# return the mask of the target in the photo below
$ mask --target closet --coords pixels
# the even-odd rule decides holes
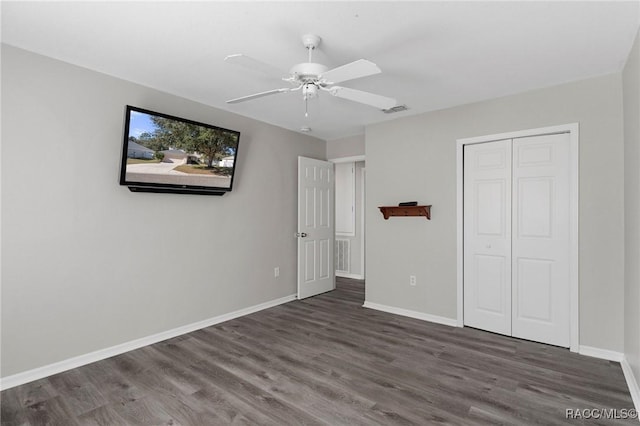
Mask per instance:
[[[569,348],[571,341],[570,260],[570,155],[570,133],[560,133],[500,140],[464,145],[463,192],[463,298],[464,325],[502,334]]]

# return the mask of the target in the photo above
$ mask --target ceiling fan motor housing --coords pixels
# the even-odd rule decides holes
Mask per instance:
[[[301,84],[311,83],[318,84],[322,74],[328,70],[326,66],[321,64],[312,62],[312,52],[320,43],[321,39],[319,36],[312,34],[306,34],[302,36],[302,42],[309,52],[308,62],[297,64],[291,68],[290,73],[292,77],[290,81],[296,83],[303,83]],[[312,94],[310,97],[316,96]],[[305,88],[302,90],[306,90],[306,86]]]
[[[313,82],[317,82],[322,74],[328,70],[327,66],[317,63],[312,63],[308,62],[306,63],[302,63],[295,65],[291,68],[290,73],[293,76],[295,76],[295,80],[302,83]]]

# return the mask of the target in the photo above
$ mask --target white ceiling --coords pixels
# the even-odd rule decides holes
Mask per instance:
[[[297,131],[303,126],[312,127],[312,135],[328,140],[363,133],[365,125],[405,115],[439,109],[620,71],[627,57],[640,22],[639,2],[456,2],[359,2],[58,2],[1,2],[2,42]],[[362,58],[376,62],[384,73],[344,83],[340,85],[393,97],[410,108],[407,112],[387,115],[371,107],[336,98],[324,92],[309,104],[310,117],[305,119],[301,92],[274,95],[234,105],[225,104],[225,100],[289,85],[281,81],[222,61],[228,54],[243,53],[287,71],[292,65],[308,60],[300,38],[304,33],[315,33],[323,39],[313,59],[332,68]]]

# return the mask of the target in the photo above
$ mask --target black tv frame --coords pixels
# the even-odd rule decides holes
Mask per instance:
[[[150,110],[129,105],[126,105],[125,112],[125,121],[124,125],[120,177],[120,185],[125,186],[132,192],[159,193],[188,194],[221,196],[228,192],[232,191],[237,166],[238,150],[240,139],[240,132],[213,125]],[[236,142],[233,168],[230,179],[229,187],[173,184],[169,183],[145,182],[128,181],[126,177],[127,168],[128,150],[131,115],[132,112],[138,112],[180,122],[226,132],[236,135]]]

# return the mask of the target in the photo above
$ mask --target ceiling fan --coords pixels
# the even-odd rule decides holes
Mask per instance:
[[[226,62],[235,64],[261,71],[268,75],[280,78],[293,86],[253,94],[225,101],[229,104],[233,104],[275,94],[292,92],[301,90],[305,104],[305,116],[308,116],[307,104],[309,99],[317,97],[320,91],[324,91],[336,97],[369,105],[384,110],[394,107],[398,103],[395,99],[367,92],[334,85],[338,83],[381,73],[380,68],[372,62],[362,59],[329,70],[327,66],[312,61],[312,52],[320,44],[321,38],[313,34],[307,34],[302,37],[303,44],[308,51],[308,62],[297,64],[291,68],[287,77],[282,77],[283,73],[277,68],[242,54],[235,54],[225,57]]]

